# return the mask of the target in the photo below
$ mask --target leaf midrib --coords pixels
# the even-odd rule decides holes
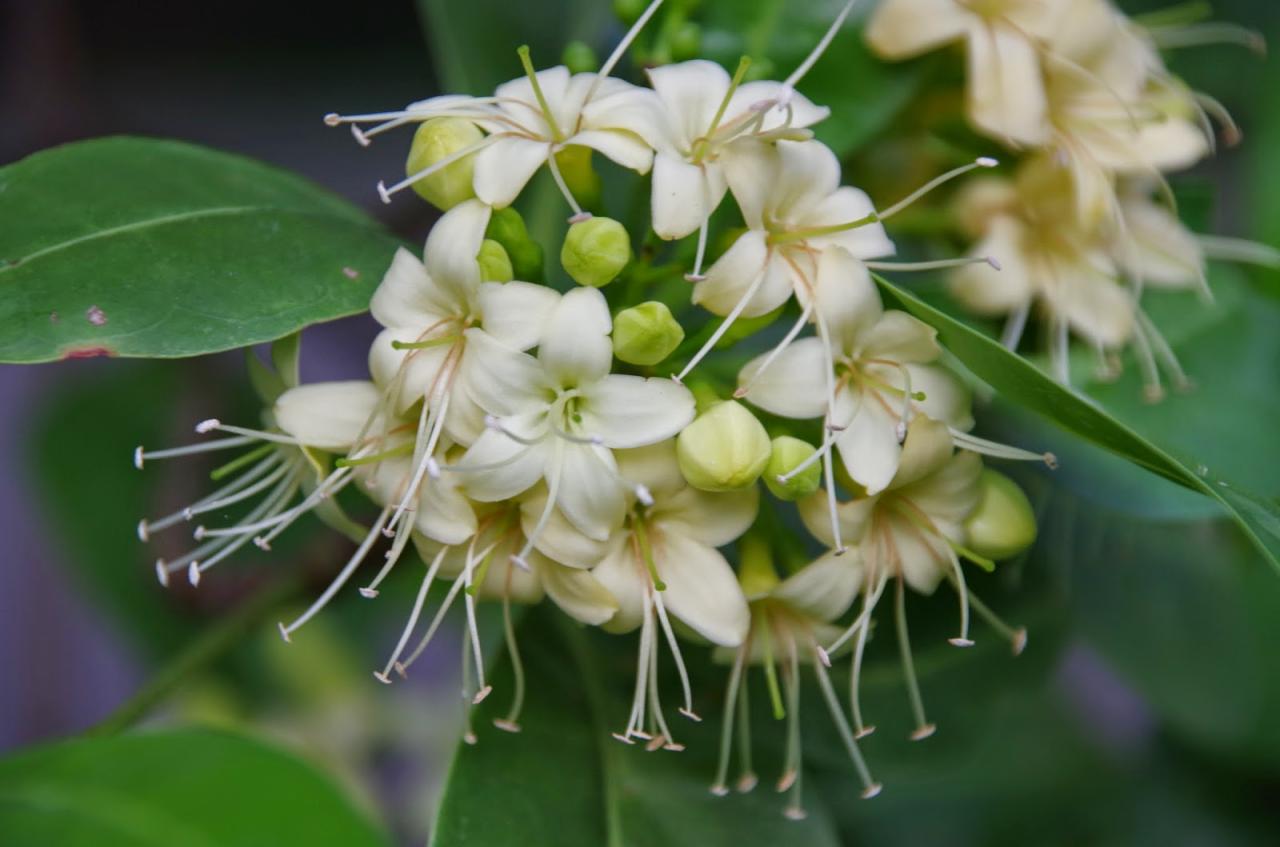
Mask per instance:
[[[53,244],[0,266],[0,274],[26,266],[34,261],[84,243],[153,228],[160,228],[174,224],[216,217],[272,212],[284,215],[337,219],[337,216],[317,211],[267,205],[214,207],[154,217],[108,228]]]

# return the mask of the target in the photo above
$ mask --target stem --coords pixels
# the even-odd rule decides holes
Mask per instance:
[[[90,736],[113,735],[128,729],[141,720],[155,707],[167,700],[187,678],[208,666],[226,654],[247,634],[268,618],[270,613],[295,594],[299,586],[296,580],[289,579],[272,585],[243,602],[227,616],[207,628],[146,682],[136,693],[102,720],[85,731]]]

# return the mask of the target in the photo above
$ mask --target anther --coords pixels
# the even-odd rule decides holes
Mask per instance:
[[[710,786],[709,790],[712,795],[719,797],[727,796],[730,792],[729,786],[719,783],[714,785]]]
[[[776,785],[776,792],[782,793],[790,789],[798,779],[799,773],[796,769],[789,769],[780,777]]]
[[[995,158],[987,157],[980,157],[975,160],[975,164],[983,168],[996,168],[1000,163]]]
[[[802,807],[796,806],[788,806],[783,813],[786,818],[793,821],[801,821],[807,819],[807,813]]]
[[[520,724],[514,721],[503,719],[494,719],[492,722],[495,727],[508,733],[517,734],[521,732],[522,728]]]
[[[659,734],[647,742],[645,746],[646,752],[654,752],[663,748],[667,741],[665,737]]]
[[[217,418],[212,418],[200,422],[195,426],[195,431],[200,434],[205,434],[214,430],[221,426],[221,422]]]
[[[463,734],[463,740],[467,745],[472,746],[476,745],[478,739],[474,732],[468,731]]]
[[[738,780],[735,785],[735,790],[740,793],[750,793],[758,784],[758,778],[755,773],[749,772],[743,774]]]
[[[351,133],[359,145],[363,147],[367,147],[372,143],[368,136],[354,123],[350,125]]]
[[[149,535],[147,526],[147,522],[145,519],[141,519],[138,523],[136,529],[139,540],[144,543],[149,542]]]
[[[429,477],[433,479],[438,479],[441,475],[441,469],[439,464],[434,457],[428,457],[426,464],[426,471]]]
[[[948,639],[948,643],[957,647],[972,647],[976,643],[972,640],[967,638],[954,637]]]
[[[333,127],[339,126],[341,122],[340,114],[331,112],[325,115],[323,119],[325,124],[328,126]]]
[[[993,256],[985,256],[984,259],[986,263],[996,271],[1002,271],[1003,269],[1002,264]]]
[[[686,749],[684,744],[672,741],[667,741],[667,743],[663,744],[661,748],[662,750],[672,752],[682,752]]]
[[[571,216],[567,219],[568,223],[573,224],[584,222],[592,219],[593,216],[591,212],[585,211],[581,211]]]
[[[683,275],[684,280],[691,283],[698,283],[707,279],[707,275],[703,274],[687,273]]]
[[[650,490],[644,484],[636,484],[633,490],[638,501],[643,505],[647,507],[653,506],[654,500]]]
[[[936,724],[929,723],[920,726],[908,736],[911,741],[922,741],[934,735],[937,729]]]
[[[866,725],[857,730],[854,735],[855,740],[859,740],[868,736],[874,733],[876,729],[876,725]]]
[[[379,593],[376,589],[365,587],[361,587],[357,590],[361,596],[367,599],[372,599],[377,597]]]
[[[478,690],[471,699],[472,705],[479,705],[492,691],[492,685],[486,685]]]
[[[270,542],[263,536],[255,536],[253,539],[253,544],[261,550],[270,552],[271,548]]]
[[[510,561],[520,569],[525,572],[530,572],[531,568],[527,560],[522,556],[514,554],[510,556]]]
[[[376,186],[379,196],[384,204],[390,205],[392,201],[391,196],[385,185],[384,181],[379,180]]]
[[[133,456],[133,461],[136,469],[141,470],[143,469],[144,461],[144,447],[140,445],[135,448]]]
[[[819,645],[816,649],[820,660],[824,666],[830,668],[832,665],[828,651],[820,646]]]
[[[374,671],[373,675],[375,679],[384,684],[388,685],[392,684],[392,680],[382,671]]]
[[[187,573],[188,579],[191,586],[196,587],[199,585],[201,577],[201,573],[198,562],[194,561],[189,564]]]
[[[696,722],[701,722],[702,718],[690,709],[682,707],[677,710],[680,714],[689,719]]]
[[[865,788],[861,794],[861,799],[868,800],[877,796],[883,791],[883,785],[879,783],[873,783]]]
[[[193,538],[196,540],[201,540],[205,537],[207,530],[202,524],[196,527],[193,533]]]
[[[1059,466],[1059,463],[1056,455],[1050,452],[1046,452],[1043,456],[1043,460],[1048,468],[1051,470],[1057,470]]]
[[[1011,643],[1013,654],[1018,657],[1024,650],[1027,644],[1028,634],[1026,628],[1020,628],[1015,632]]]
[[[165,588],[169,588],[169,572],[162,559],[158,559],[155,563],[155,570],[157,579],[160,585]]]
[[[286,643],[291,643],[291,638],[288,630],[283,622],[278,622],[278,629],[282,639]]]
[[[621,742],[629,745],[633,745],[634,741],[628,736],[621,733],[613,732],[615,733],[611,733],[612,737]]]

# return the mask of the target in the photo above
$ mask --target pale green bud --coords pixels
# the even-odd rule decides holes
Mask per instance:
[[[673,60],[678,62],[696,58],[701,54],[701,27],[696,23],[686,20],[672,35],[670,41],[670,49]]]
[[[767,432],[751,412],[735,400],[716,405],[696,419],[679,434],[677,441],[677,456],[681,472],[689,484],[704,491],[721,492],[747,488],[754,484],[766,468],[771,455],[771,445]]]
[[[565,47],[562,53],[561,62],[572,74],[594,72],[599,69],[599,60],[595,51],[587,44],[580,40],[572,40]]]
[[[614,280],[632,258],[630,238],[626,230],[618,221],[603,217],[594,217],[570,225],[561,252],[562,265],[572,278],[582,286],[601,287]]]
[[[419,172],[481,141],[485,137],[480,129],[469,120],[452,117],[441,117],[427,120],[420,125],[414,136],[406,165],[407,175]],[[467,156],[412,184],[413,190],[433,205],[444,211],[474,196],[473,181],[474,156]]]
[[[781,482],[780,477],[785,477],[813,456],[817,449],[800,439],[789,436],[780,436],[772,441],[770,459],[764,475],[766,486],[779,499],[791,501],[802,499],[815,492],[821,485],[822,463],[814,461],[802,471]]]
[[[503,247],[507,254],[512,266],[514,278],[531,282],[542,282],[544,278],[544,256],[542,246],[530,238],[522,217],[513,207],[492,211],[489,225],[486,231],[486,237],[495,241]]]
[[[508,282],[514,279],[512,263],[505,249],[496,241],[486,238],[482,243],[478,257],[482,281]]]
[[[985,468],[979,482],[981,493],[978,505],[965,521],[964,527],[967,534],[968,547],[978,554],[993,560],[1008,559],[1029,548],[1037,538],[1037,528],[1033,510],[1023,490],[1005,475]]]
[[[644,11],[647,5],[647,0],[613,0],[613,6],[614,12],[625,25],[630,25],[636,22]]]
[[[629,364],[644,366],[655,365],[669,356],[679,345],[684,338],[684,331],[665,304],[655,301],[649,301],[619,312],[614,319],[612,338],[614,353],[618,359]]]

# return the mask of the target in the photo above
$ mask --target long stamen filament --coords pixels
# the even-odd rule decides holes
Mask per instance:
[[[697,141],[692,151],[691,162],[696,165],[701,163],[710,149],[710,139],[716,132],[734,95],[737,91],[751,63],[750,57],[745,55],[741,57],[730,84],[721,100],[717,109],[703,137]]]
[[[928,722],[925,713],[923,701],[913,661],[905,610],[905,579],[900,575],[896,578],[895,603],[895,624],[902,668],[912,710],[917,727],[910,735],[910,739],[914,741],[924,740],[936,732],[936,725]]]
[[[517,50],[520,61],[532,88],[534,95],[554,141],[558,143],[564,141],[564,136],[559,126],[542,89],[531,60],[529,45],[522,45]]]
[[[882,785],[874,781],[867,765],[859,749],[855,738],[845,718],[824,664],[820,661],[814,661],[814,670],[822,693],[842,741],[864,787],[862,798],[869,799],[878,795],[882,789]]]

